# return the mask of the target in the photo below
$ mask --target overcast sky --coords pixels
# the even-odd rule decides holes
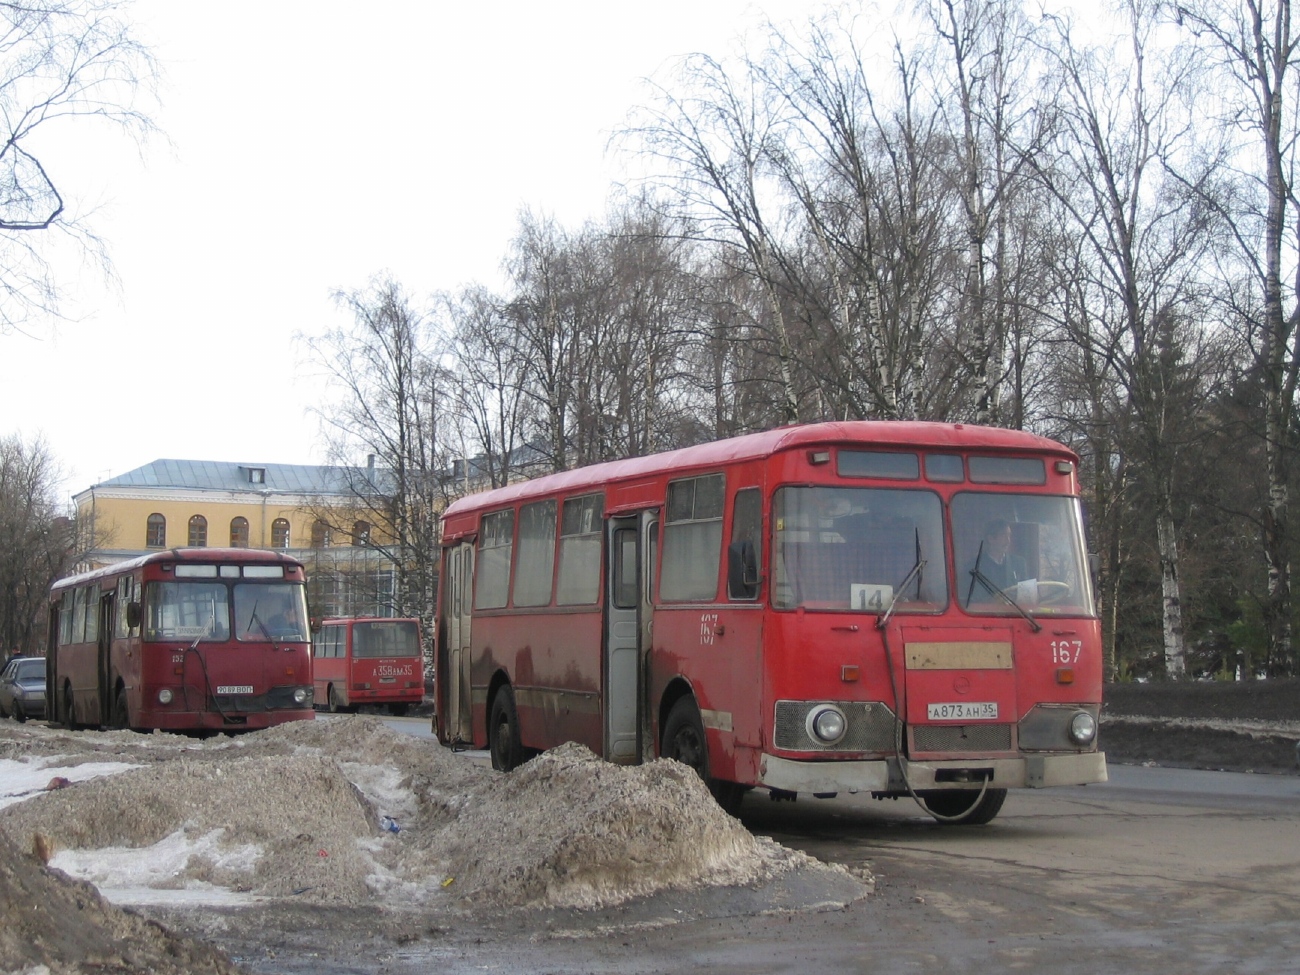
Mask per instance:
[[[568,227],[602,216],[618,162],[605,151],[609,134],[646,95],[642,79],[692,50],[726,56],[764,18],[803,22],[814,6],[792,0],[682,0],[467,4],[382,0],[369,3],[236,1],[217,5],[137,0],[134,16],[167,70],[156,120],[165,135],[140,153],[130,141],[80,125],[70,145],[48,147],[42,159],[73,206],[98,207],[91,225],[109,241],[119,283],[107,290],[93,270],[75,264],[61,273],[74,319],[33,336],[0,336],[4,378],[0,385],[0,433],[42,434],[68,471],[68,494],[159,458],[302,463],[326,462],[315,421],[305,410],[320,397],[292,338],[340,323],[330,293],[363,286],[376,272],[389,271],[417,298],[477,281],[494,285],[521,207],[552,214]]]

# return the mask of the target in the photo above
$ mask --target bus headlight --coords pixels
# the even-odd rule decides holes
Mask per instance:
[[[171,703],[173,699],[173,692],[167,688],[162,688],[158,694],[158,701],[162,704],[166,705]]]
[[[295,704],[304,705],[308,702],[310,695],[307,689],[299,687],[295,689],[292,696]]]
[[[1071,720],[1069,728],[1069,737],[1077,745],[1088,745],[1096,738],[1097,724],[1093,716],[1087,712],[1077,712]]]
[[[832,744],[843,738],[847,729],[847,720],[844,714],[839,708],[832,705],[819,705],[810,711],[807,718],[806,725],[809,736],[823,743]]]

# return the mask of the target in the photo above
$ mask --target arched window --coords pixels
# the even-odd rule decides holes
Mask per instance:
[[[331,542],[331,535],[329,527],[325,522],[318,520],[313,523],[311,538],[311,547],[315,549],[321,549],[329,547]]]
[[[352,544],[355,546],[365,546],[369,545],[371,528],[370,523],[364,520],[359,520],[354,523],[352,534]]]
[[[148,515],[146,533],[146,547],[157,548],[162,548],[166,546],[166,518],[158,512]]]
[[[272,524],[272,547],[278,549],[288,549],[290,542],[290,526],[288,520],[281,518],[276,518]]]
[[[249,547],[249,523],[247,519],[241,516],[233,518],[230,524],[230,546],[236,548],[245,548]]]
[[[189,521],[188,544],[191,547],[207,547],[207,523],[206,518],[200,515],[193,515]]]

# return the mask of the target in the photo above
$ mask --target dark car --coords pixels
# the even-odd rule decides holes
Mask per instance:
[[[12,716],[21,723],[29,717],[43,717],[45,712],[46,662],[42,657],[19,657],[11,660],[0,674],[0,717]]]

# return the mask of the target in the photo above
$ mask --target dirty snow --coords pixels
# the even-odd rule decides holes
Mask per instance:
[[[625,768],[604,762],[579,745],[561,746],[504,776],[430,742],[402,735],[371,716],[348,716],[289,724],[244,736],[197,741],[177,736],[62,731],[35,724],[0,727],[0,828],[23,851],[45,842],[52,868],[94,884],[107,899],[122,904],[251,904],[276,900],[337,905],[456,910],[515,906],[597,908],[670,889],[761,884],[791,870],[844,873],[751,833],[717,806],[692,771],[672,761]]]

